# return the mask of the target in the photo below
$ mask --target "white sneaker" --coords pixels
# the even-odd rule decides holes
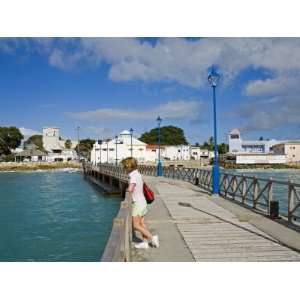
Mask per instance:
[[[151,242],[153,246],[154,247],[158,248],[159,246],[159,239],[158,235],[156,235],[152,237],[152,241]]]
[[[148,249],[149,245],[148,246],[148,242],[144,241],[145,242],[138,243],[133,246],[137,249]]]

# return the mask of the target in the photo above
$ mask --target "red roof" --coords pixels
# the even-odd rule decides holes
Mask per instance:
[[[150,150],[154,150],[158,149],[158,145],[154,144],[147,144],[146,147],[146,149]],[[165,149],[165,146],[160,146],[161,149]]]

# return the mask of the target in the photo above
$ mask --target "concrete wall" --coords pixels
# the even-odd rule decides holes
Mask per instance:
[[[282,164],[286,163],[286,156],[284,155],[276,155],[264,154],[258,155],[260,154],[255,155],[251,154],[237,154],[236,157],[236,163],[239,164]]]
[[[287,157],[287,162],[300,162],[300,144],[296,143],[292,144],[293,143],[288,143],[284,145],[286,157]]]

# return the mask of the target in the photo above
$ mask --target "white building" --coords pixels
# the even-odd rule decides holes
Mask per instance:
[[[165,146],[165,152],[163,157],[164,157],[169,160],[190,160],[190,145],[174,145],[170,146]]]
[[[148,162],[154,162],[158,161],[159,152],[159,148],[158,145],[154,144],[149,144],[147,145],[146,146],[146,154],[145,161]],[[166,155],[166,147],[162,145],[160,147],[161,160],[165,160],[164,159]]]
[[[231,154],[238,153],[270,153],[271,151],[271,147],[281,142],[274,139],[270,140],[243,140],[241,137],[240,131],[238,129],[234,129],[229,133],[228,137],[229,143],[229,153],[233,153]]]
[[[234,129],[228,134],[229,142],[229,153],[234,155],[236,164],[282,164],[286,163],[286,156],[281,154],[273,153],[273,146],[282,142],[274,139],[270,140],[259,140],[255,141],[247,140],[242,140],[240,132],[238,129]]]
[[[193,159],[198,160],[205,159],[209,159],[214,158],[214,151],[210,151],[206,149],[201,149],[201,147],[199,146],[191,146],[190,149],[191,157],[193,157]]]
[[[76,160],[77,158],[77,154],[75,150],[76,147],[78,143],[77,141],[71,141],[71,145],[69,150],[66,147],[66,140],[62,139],[60,136],[59,128],[57,127],[44,127],[43,130],[43,145],[44,149],[48,152],[47,160],[48,162],[61,161],[67,161]]]
[[[274,154],[283,155],[286,157],[286,162],[291,163],[300,163],[300,142],[299,140],[297,141],[290,141],[282,143],[275,145],[272,147]]]
[[[157,162],[159,153],[158,145],[149,144],[149,145],[143,142],[132,136],[132,155],[131,152],[131,135],[129,131],[125,130],[115,138],[110,140],[104,140],[100,144],[98,140],[94,145],[92,150],[90,159],[93,164],[104,163],[118,163],[125,158],[132,156],[140,162]],[[202,158],[213,158],[214,156],[213,151],[209,151],[201,148],[189,145],[179,145],[171,146],[161,145],[160,152],[161,160],[190,160],[192,155],[195,159],[199,160]]]
[[[109,140],[103,141],[100,145],[98,141],[95,143],[91,152],[91,162],[95,164],[102,163],[118,163],[125,158],[131,157],[131,135],[129,131],[125,130],[119,134],[116,138]],[[134,137],[132,137],[132,156],[136,158],[140,162],[144,162],[146,158],[146,144],[140,141]]]

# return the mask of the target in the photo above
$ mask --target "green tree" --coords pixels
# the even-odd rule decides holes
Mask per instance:
[[[229,152],[229,145],[224,143],[218,145],[218,150],[219,154],[225,154]]]
[[[202,149],[206,149],[210,151],[213,151],[214,149],[214,141],[213,137],[211,137],[207,140],[209,141],[204,142],[202,146],[201,147]]]
[[[43,139],[42,135],[34,135],[30,137],[25,141],[24,145],[25,147],[31,144],[32,144],[36,145],[38,150],[45,151],[45,150],[43,146]]]
[[[76,153],[80,153],[80,155],[86,157],[84,158],[88,158],[90,157],[90,153],[92,149],[94,144],[95,144],[95,140],[90,138],[86,139],[80,140],[79,146],[78,144],[75,149],[78,152]]]
[[[0,127],[0,155],[2,154],[6,155],[10,154],[12,150],[20,146],[21,142],[24,137],[21,133],[19,129],[16,127],[12,126],[10,127]]]
[[[184,134],[184,131],[180,128],[173,126],[163,126],[165,127],[161,127],[161,144],[164,145],[184,145],[188,144]],[[148,144],[157,144],[158,142],[158,130],[159,129],[156,128],[152,129],[148,132],[143,133],[140,138],[140,140]]]
[[[65,148],[70,149],[71,149],[72,145],[72,143],[70,139],[67,139],[65,143]]]
[[[210,151],[214,151],[214,139],[215,138],[211,137],[207,140],[209,141],[204,142],[202,146],[201,147],[202,149],[206,149]],[[221,154],[225,154],[229,151],[229,147],[228,144],[222,143],[223,144],[218,144],[218,153]]]

